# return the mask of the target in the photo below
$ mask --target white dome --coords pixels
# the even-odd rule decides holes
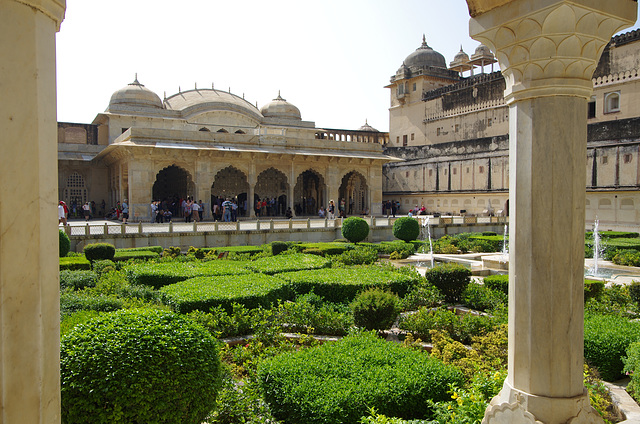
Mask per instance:
[[[162,102],[158,95],[152,91],[148,89],[138,81],[136,75],[136,79],[125,87],[118,90],[112,94],[107,111],[117,109],[121,106],[140,107],[162,108]]]
[[[301,121],[301,114],[298,108],[281,97],[279,92],[278,97],[271,102],[263,106],[261,110],[262,115],[266,118],[276,118]]]

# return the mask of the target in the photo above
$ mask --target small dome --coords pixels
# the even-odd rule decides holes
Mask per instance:
[[[361,131],[375,132],[379,132],[378,130],[374,128],[369,125],[367,120],[366,120],[364,125],[359,128],[358,130]]]
[[[443,55],[437,52],[427,45],[425,37],[423,34],[423,40],[422,45],[407,57],[404,62],[407,67],[428,67],[447,68],[445,59]]]
[[[276,118],[301,121],[301,114],[298,108],[281,97],[280,93],[278,93],[278,97],[271,102],[265,105],[261,108],[261,112],[264,117],[269,118]]]
[[[123,88],[113,93],[110,100],[108,111],[120,105],[125,106],[150,107],[157,108],[162,108],[162,102],[159,96],[139,82],[136,74],[136,77],[134,81]]]
[[[473,55],[474,56],[489,56],[493,57],[493,54],[490,49],[486,45],[482,44],[480,44],[476,49]]]
[[[460,52],[456,54],[454,58],[454,62],[464,63],[469,61],[469,57],[463,50],[461,46]]]

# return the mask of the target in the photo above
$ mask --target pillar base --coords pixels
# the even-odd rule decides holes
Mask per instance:
[[[498,395],[493,398],[485,413],[482,423],[487,424],[604,424],[603,420],[596,410],[590,406],[588,390],[584,389],[583,395],[569,398],[556,398],[532,395],[513,388],[505,381],[502,389]]]

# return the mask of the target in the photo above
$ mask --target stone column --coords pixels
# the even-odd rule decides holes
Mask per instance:
[[[57,148],[55,50],[55,35],[63,18],[65,7],[65,0],[0,0],[0,86],[2,90],[0,105],[0,359],[1,423],[60,423],[58,238],[56,209],[57,205]]]
[[[499,395],[493,399],[485,414],[484,423],[597,423],[602,421],[591,405],[583,383],[583,292],[586,144],[586,104],[592,93],[591,77],[604,47],[614,33],[635,22],[637,4],[631,0],[512,0],[468,0],[472,18],[470,28],[472,37],[489,46],[496,54],[506,81],[505,99],[510,108],[510,202],[509,327],[508,376]]]
[[[294,191],[296,183],[295,164],[292,162],[290,169],[289,176],[289,181],[287,197],[287,207],[291,209],[293,218],[296,216],[294,204]],[[285,211],[286,214],[286,208]]]
[[[255,211],[255,186],[257,182],[256,170],[255,169],[255,164],[252,162],[250,166],[248,178],[248,182],[249,188],[247,202],[248,213],[247,217],[252,218],[256,218]]]

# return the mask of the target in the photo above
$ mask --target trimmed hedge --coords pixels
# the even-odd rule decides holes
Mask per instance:
[[[61,403],[62,421],[67,423],[86,424],[170,423],[200,424],[214,408],[217,392],[221,384],[219,354],[216,340],[204,329],[187,318],[164,311],[145,309],[123,311],[104,315],[73,328],[61,341]]]
[[[600,237],[604,239],[625,238],[636,238],[640,237],[640,234],[636,232],[631,232],[609,231],[599,231]],[[586,238],[591,239],[593,238],[593,233],[594,232],[590,231],[586,233]]]
[[[445,302],[452,303],[460,302],[462,294],[470,282],[471,271],[462,265],[451,263],[447,263],[430,269],[425,272],[425,276],[429,282],[441,291],[445,298]]]
[[[640,342],[634,342],[626,349],[626,357],[623,358],[625,374],[626,373],[631,376],[631,380],[627,386],[627,390],[636,401],[637,402],[640,397]]]
[[[375,406],[378,413],[408,419],[429,418],[433,415],[428,401],[450,401],[449,385],[462,385],[462,374],[454,367],[443,363],[424,352],[409,349],[377,338],[371,332],[347,337],[337,342],[292,353],[288,353],[264,360],[258,366],[258,380],[271,411],[276,419],[293,424],[324,423],[357,423],[362,417],[368,415],[370,406]]]
[[[358,293],[370,288],[380,288],[404,296],[414,285],[418,284],[420,277],[416,274],[409,274],[391,271],[375,265],[373,266],[355,266],[347,268],[318,269],[277,274],[276,276],[288,282],[293,292],[299,295],[312,292],[328,301],[337,303],[348,302],[354,299]]]
[[[584,290],[584,302],[592,298],[600,298],[604,291],[605,287],[605,283],[603,280],[599,280],[585,279]]]
[[[354,318],[354,323],[358,326],[367,330],[382,330],[389,329],[394,322],[400,310],[399,299],[397,295],[377,288],[373,288],[360,293],[354,300],[350,306],[353,312]]]
[[[116,254],[119,252],[129,252],[144,251],[148,251],[153,252],[158,254],[162,254],[164,250],[162,246],[146,246],[146,247],[124,248],[116,249]]]
[[[65,257],[59,258],[59,264],[60,270],[91,270],[91,263],[83,256],[72,256],[70,257]]]
[[[464,344],[471,344],[472,337],[487,333],[493,329],[495,325],[495,319],[487,315],[478,315],[468,314],[458,315],[454,312],[445,308],[420,308],[417,312],[404,316],[400,323],[400,328],[407,331],[411,332],[415,338],[419,338],[427,342],[431,341],[430,330],[438,330],[449,334],[451,338]]]
[[[98,277],[96,273],[92,271],[84,271],[86,270],[74,271],[64,270],[60,272],[60,287],[63,289],[70,288],[76,290],[81,289],[87,287],[95,287],[97,282]]]
[[[468,306],[476,310],[483,311],[491,310],[501,305],[506,305],[508,302],[508,296],[500,290],[494,290],[485,285],[483,285],[471,282],[466,288],[462,294],[463,303]]]
[[[395,237],[405,242],[409,242],[413,240],[417,240],[420,234],[420,225],[417,219],[410,217],[399,217],[394,223],[392,228],[393,234]]]
[[[357,243],[366,239],[369,233],[369,224],[362,218],[354,216],[343,219],[341,231],[342,236],[348,240],[353,243]]]
[[[243,254],[256,255],[254,254],[262,253],[265,249],[261,246],[229,246],[225,247],[203,248],[199,249],[205,252],[213,252],[213,254],[218,255],[224,252]]]
[[[473,235],[469,237],[471,249],[475,246],[485,246],[490,248],[488,249],[484,249],[485,252],[498,252],[502,250],[504,242],[504,236],[496,235],[491,235],[487,236],[483,235]]]
[[[173,262],[146,264],[137,264],[125,268],[126,275],[131,284],[145,285],[153,287],[157,289],[164,286],[172,284],[192,278],[203,276],[237,275],[250,273],[251,272],[243,267],[244,262],[236,261],[223,261],[196,262]]]
[[[165,295],[165,302],[181,313],[187,313],[195,310],[208,311],[212,308],[221,306],[228,312],[232,311],[233,303],[241,304],[248,308],[269,307],[280,299],[286,300],[292,297],[285,281],[276,277],[260,274],[252,274],[250,275],[240,275],[193,278],[163,287],[159,290]]]
[[[153,251],[147,250],[116,250],[114,257],[113,256],[113,261],[125,261],[131,259],[142,259],[146,260],[159,258],[160,254]]]
[[[70,249],[70,240],[67,234],[63,230],[59,229],[59,257],[64,257],[69,253]]]
[[[500,291],[507,295],[508,295],[509,283],[509,275],[492,275],[484,277],[483,281],[484,285],[490,289]]]
[[[318,269],[330,267],[331,263],[330,260],[317,255],[297,253],[299,254],[291,254],[268,257],[261,258],[246,264],[246,267],[254,271],[270,275],[279,273],[303,270]]]
[[[322,253],[322,256],[329,255],[338,255],[343,253],[354,249],[355,247],[353,244],[349,243],[332,242],[324,243],[298,243],[293,245],[292,248],[299,252],[305,253],[305,251],[312,249],[316,250]]]
[[[67,292],[61,293],[60,300],[60,311],[62,315],[68,314],[82,310],[89,310],[103,312],[111,312],[124,308],[124,301],[114,296],[86,294],[82,292]]]
[[[97,260],[106,259],[113,260],[115,253],[115,247],[108,243],[93,243],[85,246],[83,250],[85,255],[86,259],[90,261]]]
[[[631,321],[627,318],[613,315],[594,315],[586,316],[584,327],[584,355],[589,364],[597,368],[602,378],[607,381],[614,381],[622,377],[623,369],[623,363],[622,359],[626,350],[631,344],[640,340],[640,322]]]

